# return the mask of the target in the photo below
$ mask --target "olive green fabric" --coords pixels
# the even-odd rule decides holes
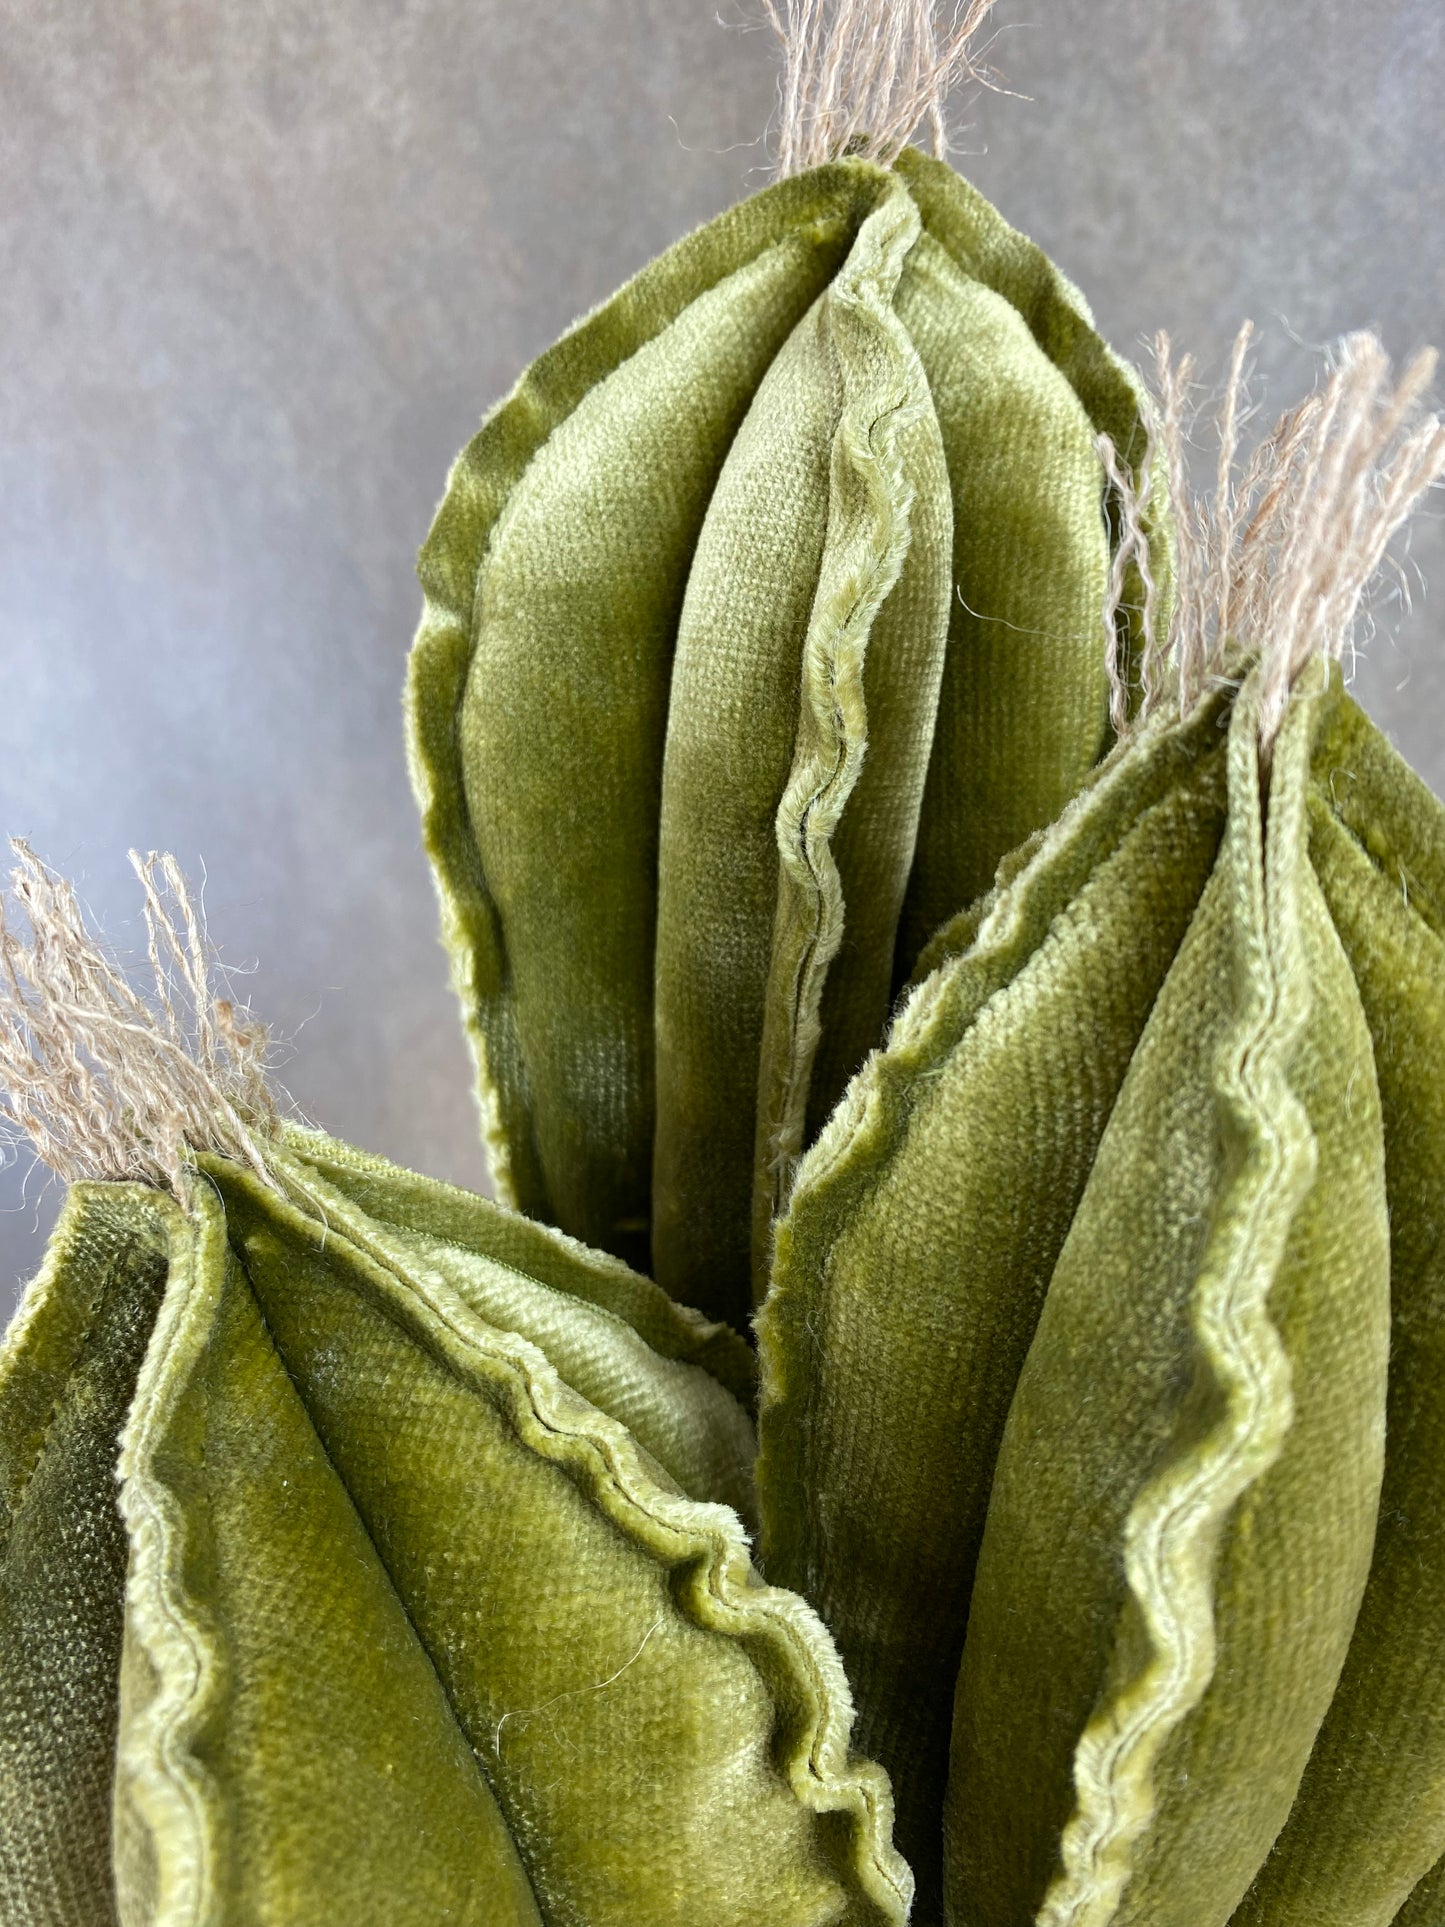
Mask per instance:
[[[120,1187],[67,1196],[41,1272],[30,1288],[0,1352],[0,1919],[30,1927],[105,1927],[116,1920],[109,1842],[126,1543],[115,1501],[115,1441],[127,1411],[165,1278],[167,1241],[164,1213]]]
[[[956,1675],[999,1439],[1043,1298],[1140,1031],[1213,865],[1223,826],[1223,756],[1212,715],[1181,739],[1171,735],[1113,769],[1097,794],[1016,886],[990,933],[917,1001],[815,1148],[779,1234],[773,1287],[758,1327],[770,1387],[759,1472],[767,1523],[764,1557],[771,1577],[809,1592],[833,1631],[857,1693],[867,1744],[896,1785],[899,1843],[919,1882],[919,1918],[939,1918],[942,1818]]]
[[[1102,555],[1094,510],[1099,498],[1094,435],[1106,434],[1129,466],[1140,467],[1143,453],[1137,379],[1095,332],[1085,296],[955,171],[910,148],[897,161],[934,246],[916,260],[948,283],[946,295],[904,311],[927,368],[945,443],[954,503],[954,593],[946,664],[915,857],[899,940],[896,981],[906,981],[924,944],[942,924],[989,889],[1002,856],[1057,817],[1105,745]],[[1171,586],[1171,531],[1163,515],[1149,530],[1159,633],[1167,631]],[[1117,623],[1119,653],[1127,680],[1143,606],[1142,586],[1131,566]]]
[[[1445,1927],[1445,814],[1317,661],[1298,678],[1277,737],[1261,750],[1260,669],[1110,746],[1107,660],[1137,670],[1139,572],[1105,647],[1117,520],[1097,441],[1107,435],[1151,503],[1137,388],[1059,272],[947,168],[908,152],[890,169],[848,159],[771,188],[671,249],[535,364],[458,459],[420,565],[428,600],[409,678],[410,753],[503,1205],[416,1177],[298,1125],[267,1134],[255,1168],[200,1154],[183,1198],[121,1182],[77,1184],[0,1357],[0,1916],[46,1927],[433,1927],[903,1927],[1074,1927]],[[1149,529],[1156,636],[1168,635],[1168,531]]]
[[[882,1032],[892,995],[937,921],[977,894],[1011,845],[1056,816],[1107,744],[1103,620],[1111,541],[1097,433],[1142,461],[1136,385],[1094,333],[1078,293],[950,170],[912,155],[891,171],[844,161],[769,189],[673,248],[535,364],[460,457],[420,563],[428,602],[412,659],[409,706],[413,770],[479,1080],[498,1191],[529,1213],[651,1268],[673,1296],[741,1326],[766,1282],[773,1218],[800,1152]],[[1167,581],[1167,544],[1156,532],[1154,571]]]
[[[128,1439],[124,1507],[133,1542],[117,1785],[123,1920],[454,1920],[535,1927],[539,1916],[506,1824],[377,1545],[315,1427],[228,1236],[228,1211],[204,1190],[195,1222],[174,1226],[170,1288]]]
[[[1398,1927],[1440,1927],[1440,1923],[1445,1922],[1445,1860],[1441,1860],[1419,1883],[1395,1918]]]
[[[1220,856],[1132,1059],[1051,1282],[1000,1444],[959,1679],[945,1829],[951,1909],[959,1922],[1000,1922],[1039,1908],[1047,1923],[1109,1920],[1195,1927],[1227,1920],[1284,1822],[1343,1661],[1370,1558],[1380,1481],[1388,1336],[1388,1243],[1378,1096],[1359,997],[1307,861],[1303,819],[1313,701],[1299,696],[1277,749],[1269,790],[1268,846],[1261,841],[1255,714],[1239,705],[1230,731],[1229,816]]]
[[[824,971],[839,947],[844,903],[866,902],[875,930],[861,929],[832,973],[829,1038],[846,1076],[879,1031],[889,1001],[893,937],[913,843],[942,664],[949,591],[950,523],[942,446],[923,371],[891,309],[919,220],[909,197],[893,181],[839,273],[770,367],[721,473],[691,566],[673,668],[661,799],[656,980],[657,1091],[653,1245],[656,1276],[680,1298],[742,1316],[766,1264],[777,1188],[801,1137]],[[882,740],[868,740],[867,717],[877,712],[889,722]],[[845,852],[843,828],[862,825]]]
[[[1382,1104],[1391,1243],[1391,1351],[1384,1482],[1372,1569],[1346,1666],[1285,1831],[1237,1918],[1274,1927],[1372,1927],[1390,1921],[1445,1848],[1445,1682],[1437,1659],[1445,1639],[1445,1259],[1445,848],[1438,804],[1355,710],[1343,709],[1316,748],[1310,850],[1335,926],[1350,961],[1370,1030]],[[1445,1920],[1445,1895],[1426,1908],[1424,1892],[1402,1921]]]
[[[1113,755],[1059,820],[1003,863],[995,890],[937,934],[890,1034],[805,1157],[777,1236],[773,1285],[758,1322],[763,1377],[758,1477],[768,1577],[806,1592],[832,1627],[859,1700],[859,1738],[894,1777],[900,1841],[918,1879],[917,1920],[956,1926],[1195,1927],[1435,1920],[1421,1883],[1445,1851],[1445,1749],[1438,1678],[1442,1536],[1440,1314],[1445,1064],[1445,813],[1318,664],[1295,694],[1269,768],[1260,770],[1253,689],[1214,696],[1184,724],[1149,724]]]
[[[870,171],[839,167],[759,195],[669,251],[532,367],[459,458],[420,563],[428,605],[413,662],[409,699],[413,764],[463,1010],[474,1043],[498,1193],[589,1241],[632,1255],[648,1253],[653,1112],[653,1004],[658,816],[671,658],[690,556],[723,458],[765,369],[836,268],[880,187]]]
[[[849,1689],[826,1631],[801,1599],[758,1582],[736,1509],[751,1511],[752,1422],[722,1378],[749,1388],[748,1349],[618,1263],[501,1209],[293,1127],[266,1153],[271,1182],[220,1157],[203,1157],[188,1205],[133,1185],[76,1185],[49,1260],[7,1345],[0,1413],[12,1523],[5,1564],[4,1917],[65,1924],[472,1922],[477,1927],[636,1927],[636,1923],[902,1923],[911,1883],[891,1844],[885,1776],[849,1750]]]
[[[624,314],[599,316],[564,368],[539,370],[490,439],[481,481],[462,475],[473,491],[489,483],[501,506],[473,584],[475,639],[455,726],[464,747],[464,809],[506,953],[505,1041],[494,1042],[498,1090],[528,1101],[509,1172],[519,1200],[544,1199],[548,1214],[581,1238],[646,1260],[649,1214],[645,1172],[652,1134],[652,997],[659,797],[669,669],[687,567],[721,461],[762,373],[840,255],[842,221],[822,196],[775,230],[745,222],[724,276],[673,315],[675,276],[652,276]],[[528,428],[536,436],[524,468],[516,444]],[[445,524],[431,550],[457,540]]]

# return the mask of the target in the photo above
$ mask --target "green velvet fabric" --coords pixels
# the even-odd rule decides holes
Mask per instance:
[[[1439,1927],[1439,1923],[1445,1920],[1445,1859],[1442,1859],[1416,1886],[1403,1907],[1394,1918],[1398,1927]]]
[[[459,458],[420,565],[428,599],[409,679],[410,752],[503,1205],[421,1179],[296,1125],[265,1143],[266,1174],[203,1154],[184,1201],[135,1184],[77,1184],[0,1354],[0,1919],[58,1927],[903,1927],[1096,1927],[1445,1927],[1445,814],[1318,661],[1303,672],[1268,756],[1261,754],[1259,673],[1109,744],[1104,611],[1115,536],[1097,436],[1142,461],[1137,389],[1059,273],[947,168],[907,153],[891,171],[850,159],[771,188],[678,244],[540,359]],[[1155,529],[1151,559],[1167,628],[1168,533]],[[1137,642],[1127,611],[1112,642],[1127,670]]]
[[[900,1845],[919,1876],[922,1918],[937,1917],[953,1690],[1000,1437],[1043,1298],[1139,1034],[1215,860],[1223,819],[1223,761],[1212,716],[1188,736],[1206,752],[1194,760],[1170,738],[1113,773],[1083,834],[1017,889],[1009,928],[934,978],[804,1164],[803,1180],[780,1227],[774,1285],[759,1326],[771,1393],[764,1431],[768,1566],[809,1591],[839,1638],[874,1753],[888,1765],[898,1796]]]
[[[489,1203],[395,1170],[311,1132],[293,1128],[268,1154],[274,1186],[222,1158],[204,1157],[189,1207],[137,1185],[80,1184],[4,1351],[0,1427],[7,1510],[0,1579],[0,1641],[7,1687],[0,1723],[0,1918],[61,1924],[466,1922],[481,1927],[902,1922],[910,1881],[890,1842],[887,1780],[849,1750],[849,1690],[825,1629],[802,1600],[758,1581],[739,1517],[752,1511],[753,1426],[738,1396],[751,1385],[748,1349],[615,1261]]]
[[[115,1501],[116,1439],[126,1416],[165,1280],[171,1212],[164,1201],[125,1186],[69,1193],[39,1275],[31,1285],[0,1352],[0,1919],[32,1927],[111,1927],[117,1919],[110,1849],[113,1769],[127,1548]]]
[[[1112,548],[1097,434],[1142,456],[1135,380],[1094,335],[1082,297],[951,170],[910,153],[891,171],[844,161],[771,188],[674,247],[536,363],[459,458],[420,563],[428,603],[411,662],[411,756],[457,984],[474,1047],[497,1188],[525,1211],[649,1269],[674,1296],[741,1327],[766,1284],[773,1221],[797,1158],[882,1032],[893,997],[937,923],[985,888],[1005,851],[1058,813],[1108,744],[1102,615]],[[1159,534],[1153,567],[1167,584],[1168,546]]]
[[[1114,754],[1057,823],[1004,863],[994,892],[938,933],[892,1030],[805,1158],[778,1234],[773,1288],[759,1320],[763,1383],[759,1477],[768,1576],[807,1592],[834,1631],[860,1703],[860,1742],[890,1769],[923,1920],[959,1927],[1211,1927],[1391,1922],[1445,1850],[1445,1759],[1435,1667],[1440,1588],[1441,1061],[1445,1032],[1445,813],[1318,665],[1293,700],[1269,770],[1260,771],[1253,692],[1213,698],[1185,724],[1152,725]]]
[[[1382,1107],[1391,1247],[1391,1332],[1384,1477],[1374,1557],[1349,1656],[1286,1828],[1240,1913],[1241,1922],[1376,1927],[1393,1919],[1418,1881],[1419,1894],[1399,1918],[1418,1927],[1445,1920],[1445,1885],[1422,1880],[1445,1846],[1445,1684],[1436,1660],[1445,1632],[1445,1372],[1445,850],[1439,805],[1354,709],[1342,705],[1316,752],[1310,826],[1311,860],[1353,973],[1370,1033]]]

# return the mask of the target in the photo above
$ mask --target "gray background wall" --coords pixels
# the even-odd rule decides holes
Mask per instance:
[[[212,931],[233,964],[254,959],[253,1001],[294,1044],[284,1080],[318,1121],[381,1152],[466,1183],[482,1177],[470,1088],[403,763],[397,692],[418,602],[411,565],[451,459],[488,404],[565,325],[678,235],[763,181],[775,79],[770,36],[722,28],[709,0],[317,0],[303,9],[243,0],[2,0],[0,45],[0,823],[73,875],[119,942],[136,941],[127,846],[170,848],[201,874]],[[1445,12],[1439,0],[1004,0],[995,58],[1027,100],[986,97],[964,107],[960,165],[1088,289],[1105,332],[1126,351],[1162,324],[1216,369],[1243,314],[1262,324],[1265,406],[1292,398],[1331,336],[1373,322],[1398,353],[1445,335]],[[1445,791],[1445,506],[1416,530],[1413,556],[1438,592],[1408,615],[1386,606],[1358,691],[1439,790]],[[34,1263],[54,1203],[21,1161],[0,1176],[0,1306]]]

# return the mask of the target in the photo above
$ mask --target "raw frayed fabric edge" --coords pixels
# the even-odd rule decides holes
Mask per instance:
[[[1246,371],[1253,326],[1247,321],[1238,334],[1214,420],[1218,442],[1213,494],[1193,490],[1187,453],[1200,412],[1192,393],[1196,368],[1191,356],[1175,359],[1167,334],[1154,341],[1157,392],[1146,408],[1149,449],[1140,474],[1163,470],[1175,528],[1177,553],[1172,614],[1166,630],[1159,625],[1146,541],[1147,497],[1105,436],[1098,444],[1120,515],[1121,533],[1104,621],[1114,728],[1123,737],[1156,715],[1187,716],[1215,686],[1239,683],[1256,662],[1260,667],[1259,741],[1266,770],[1293,689],[1311,659],[1342,660],[1351,650],[1363,600],[1384,561],[1388,545],[1431,487],[1445,477],[1445,423],[1422,408],[1437,365],[1433,349],[1416,354],[1396,381],[1382,344],[1371,332],[1352,333],[1341,341],[1323,382],[1240,459],[1241,429],[1249,414]],[[1143,649],[1133,670],[1118,658],[1116,619],[1131,558],[1144,580]]]
[[[850,154],[890,165],[920,129],[926,128],[932,153],[943,159],[950,148],[945,110],[949,95],[962,84],[996,85],[976,46],[978,33],[991,12],[994,0],[955,0],[945,9],[934,0],[764,0],[767,17],[783,48],[777,170],[784,177]]]
[[[755,1302],[765,1295],[772,1250],[772,1222],[784,1204],[803,1145],[808,1097],[822,1032],[821,1009],[828,974],[844,938],[846,905],[832,841],[861,773],[869,736],[863,672],[872,629],[901,575],[910,545],[914,491],[900,452],[901,437],[931,409],[923,369],[892,304],[897,282],[920,228],[912,197],[897,191],[860,229],[872,242],[863,258],[858,246],[825,297],[830,339],[845,389],[833,455],[834,468],[850,477],[860,506],[839,520],[841,483],[834,472],[827,545],[847,552],[842,572],[826,553],[803,651],[802,700],[797,755],[775,817],[781,876],[763,1053],[765,1072],[776,1049],[779,1068],[764,1086],[755,1171],[752,1228]],[[785,1033],[774,1042],[773,1011]]]
[[[24,840],[12,839],[13,868],[8,899],[0,894],[0,1133],[32,1146],[39,1160],[65,1180],[137,1181],[170,1191],[188,1202],[196,1152],[217,1152],[246,1165],[272,1187],[264,1148],[279,1128],[280,1114],[267,1074],[270,1033],[232,998],[205,931],[203,915],[178,864],[171,855],[129,853],[142,890],[151,986],[143,996],[86,919],[73,886],[37,858]]]
[[[1291,1365],[1268,1305],[1297,1212],[1315,1176],[1317,1148],[1307,1115],[1288,1078],[1291,1058],[1308,1016],[1296,871],[1279,853],[1300,846],[1314,711],[1325,681],[1317,670],[1291,712],[1266,831],[1258,716],[1263,674],[1255,670],[1233,714],[1228,748],[1230,819],[1219,861],[1232,871],[1247,965],[1239,1015],[1218,1058],[1213,1087],[1237,1149],[1238,1164],[1217,1194],[1191,1292],[1191,1319],[1201,1366],[1217,1394],[1218,1416],[1199,1440],[1167,1456],[1134,1496],[1125,1522],[1122,1553],[1129,1597],[1143,1635],[1144,1654],[1102,1697],[1076,1744],[1073,1766],[1075,1805],[1059,1842],[1059,1867],[1036,1917],[1036,1927],[1111,1927],[1136,1868],[1136,1851],[1159,1811],[1156,1772],[1167,1745],[1203,1699],[1216,1669],[1215,1556],[1230,1509],[1275,1465],[1295,1417]]]

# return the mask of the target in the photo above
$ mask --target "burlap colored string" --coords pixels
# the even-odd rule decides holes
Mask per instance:
[[[8,901],[0,896],[0,1114],[13,1137],[30,1142],[42,1162],[64,1179],[140,1180],[188,1196],[193,1151],[215,1151],[230,1156],[270,1182],[263,1147],[279,1119],[267,1078],[268,1031],[212,981],[217,968],[197,904],[173,856],[129,853],[142,889],[152,990],[144,998],[87,923],[73,888],[17,838]]]
[[[994,84],[975,43],[994,0],[959,0],[941,9],[935,0],[765,0],[768,17],[784,48],[777,172],[786,177],[851,152],[889,165],[920,129],[926,127],[933,154],[944,159],[949,147],[945,108],[949,95],[963,83]]]
[[[1145,536],[1145,500],[1106,436],[1098,444],[1118,504],[1122,529],[1104,622],[1114,726],[1120,735],[1166,709],[1184,717],[1218,682],[1234,680],[1254,661],[1263,665],[1260,741],[1267,757],[1299,673],[1317,655],[1339,660],[1351,649],[1365,593],[1383,563],[1388,545],[1430,487],[1445,477],[1445,422],[1421,409],[1437,365],[1433,349],[1414,356],[1396,381],[1380,340],[1365,331],[1344,337],[1323,382],[1240,459],[1241,429],[1247,417],[1246,369],[1252,326],[1241,327],[1215,414],[1218,456],[1212,497],[1191,487],[1187,451],[1200,414],[1192,392],[1196,365],[1189,355],[1175,360],[1167,334],[1155,339],[1157,397],[1149,410],[1151,453],[1144,475],[1162,461],[1176,533],[1175,593],[1168,625],[1160,625]],[[1137,563],[1145,590],[1143,654],[1132,668],[1118,661],[1116,615],[1130,559]]]

